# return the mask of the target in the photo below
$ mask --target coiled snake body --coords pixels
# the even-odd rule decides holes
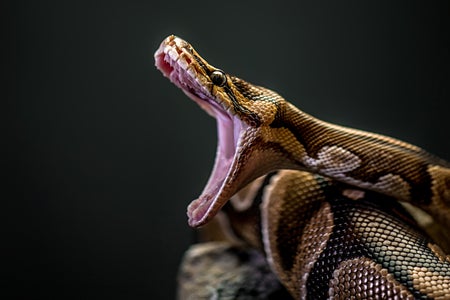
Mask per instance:
[[[223,208],[235,234],[264,252],[272,269],[293,297],[314,299],[331,298],[345,299],[350,298],[366,299],[385,298],[412,299],[450,299],[450,257],[428,238],[398,202],[407,202],[427,212],[444,228],[450,228],[450,164],[413,145],[385,136],[339,126],[321,121],[301,111],[271,90],[248,83],[208,64],[186,41],[174,36],[168,36],[155,53],[156,66],[176,85],[207,112],[217,119],[218,145],[215,164],[209,180],[199,198],[188,206],[189,224],[194,227],[205,225]]]

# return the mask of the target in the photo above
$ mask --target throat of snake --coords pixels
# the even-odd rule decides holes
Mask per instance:
[[[239,155],[243,138],[245,131],[245,124],[239,119],[224,112],[213,108],[217,124],[218,139],[217,148],[214,166],[207,183],[199,198],[193,201],[188,207],[189,225],[196,227],[205,223],[220,210],[223,205],[235,192],[234,188],[238,165]]]

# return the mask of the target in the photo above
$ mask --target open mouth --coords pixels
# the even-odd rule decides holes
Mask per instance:
[[[195,227],[202,225],[210,220],[236,191],[231,187],[236,176],[236,163],[240,148],[240,142],[247,125],[236,116],[222,107],[211,93],[211,84],[209,79],[200,71],[198,71],[195,60],[187,49],[189,45],[184,41],[173,36],[169,36],[161,45],[155,54],[155,64],[158,69],[177,86],[182,89],[184,93],[204,109],[207,113],[216,118],[217,122],[218,136],[218,142],[216,156],[214,166],[208,181],[201,195],[189,205],[188,209],[189,225]]]

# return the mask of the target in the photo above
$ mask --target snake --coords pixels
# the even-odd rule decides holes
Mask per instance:
[[[204,226],[219,217],[224,230],[263,252],[271,268],[281,282],[295,299],[450,299],[450,257],[425,231],[405,207],[410,205],[425,213],[447,233],[450,226],[450,163],[412,144],[383,135],[346,127],[323,121],[302,111],[274,91],[248,82],[211,65],[186,41],[173,34],[164,39],[154,55],[156,67],[174,84],[217,121],[218,141],[215,162],[209,178],[200,196],[189,204],[187,211],[189,225],[196,228]]]

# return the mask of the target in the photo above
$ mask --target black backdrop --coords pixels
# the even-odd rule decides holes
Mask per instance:
[[[153,54],[162,39],[172,33],[187,39],[214,65],[250,81],[276,90],[305,111],[328,121],[391,135],[421,146],[450,160],[449,120],[449,7],[447,1],[331,1],[272,1],[78,1],[17,1],[3,6],[6,35],[6,75],[7,131],[3,146],[7,189],[2,189],[3,216],[5,233],[1,246],[9,268],[0,268],[6,280],[1,281],[18,297],[57,299],[174,299],[177,266],[183,252],[191,242],[194,235],[187,225],[185,211],[187,204],[200,193],[212,167],[215,150],[215,122],[189,100],[154,68]]]

